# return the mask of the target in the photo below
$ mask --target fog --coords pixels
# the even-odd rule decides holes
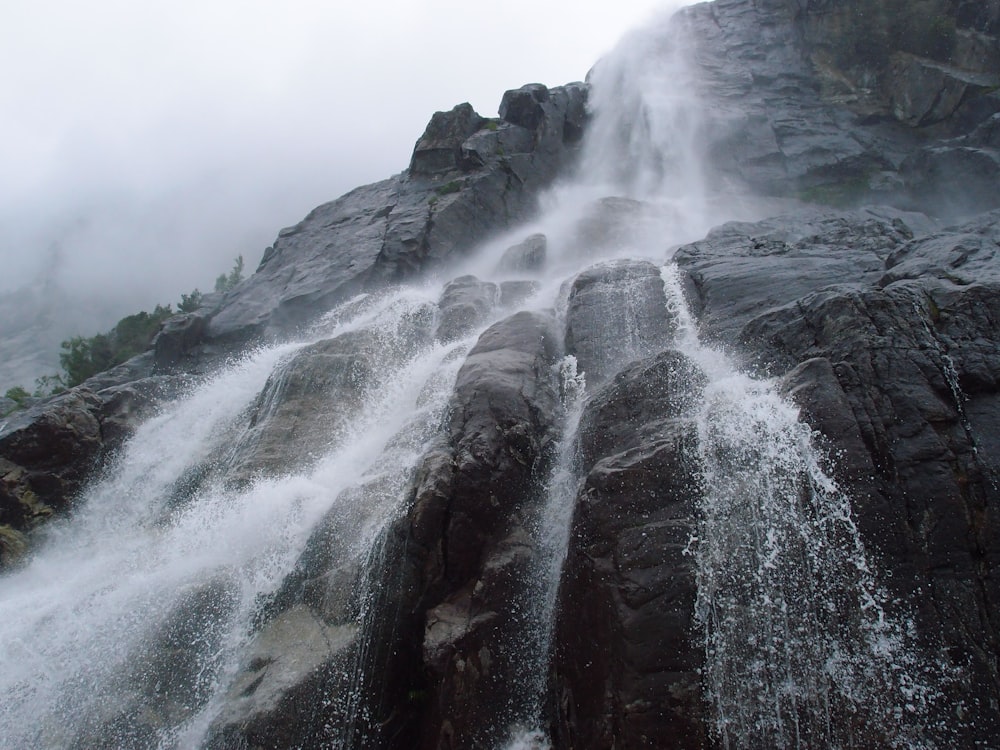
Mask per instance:
[[[627,30],[655,11],[656,0],[623,0],[612,5],[596,0],[507,0],[501,5],[438,0],[372,0],[352,5],[308,0],[270,1],[105,0],[84,4],[61,0],[7,0],[0,12],[0,198],[0,294],[45,281],[50,294],[64,293],[66,302],[52,320],[69,318],[76,333],[88,334],[107,327],[124,314],[173,301],[197,286],[204,290],[242,254],[250,272],[281,227],[295,223],[313,207],[359,185],[387,177],[405,168],[413,145],[432,113],[469,100],[483,115],[494,115],[504,90],[535,81],[555,85],[583,78],[592,64]]]

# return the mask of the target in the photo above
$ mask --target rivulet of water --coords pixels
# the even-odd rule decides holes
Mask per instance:
[[[715,730],[724,748],[776,748],[933,747],[939,728],[931,725],[929,709],[941,696],[934,687],[940,676],[913,651],[914,638],[908,622],[888,615],[889,599],[878,581],[853,518],[851,501],[825,468],[829,461],[816,447],[811,429],[799,419],[798,409],[777,392],[773,383],[754,379],[735,370],[721,353],[701,344],[684,300],[677,267],[667,266],[663,272],[666,293],[681,322],[679,348],[701,366],[710,379],[697,420],[703,491],[698,529],[690,548],[697,562],[697,617],[705,643],[704,684],[715,715]]]

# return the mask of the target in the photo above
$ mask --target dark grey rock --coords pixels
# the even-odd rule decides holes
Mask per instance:
[[[434,114],[424,133],[416,143],[410,163],[410,173],[415,174],[432,174],[451,171],[459,168],[462,164],[462,146],[467,139],[485,125],[486,120],[477,114],[469,103],[459,104],[449,112],[438,112]]]
[[[739,180],[756,191],[839,205],[858,205],[894,195],[884,192],[885,178],[872,185],[873,175],[896,172],[910,153],[927,145],[924,132],[933,125],[936,134],[964,135],[1000,109],[1000,103],[990,93],[1000,72],[978,49],[1000,49],[995,36],[974,38],[957,32],[949,58],[931,59],[932,53],[905,48],[922,35],[930,39],[935,22],[942,28],[955,24],[953,4],[931,0],[910,18],[895,20],[899,12],[883,0],[863,4],[837,0],[820,3],[775,2],[771,3],[719,2],[684,8],[679,15],[682,40],[693,47],[696,77],[705,92],[698,143],[710,157],[716,180]]]
[[[579,369],[585,373],[589,388],[597,386],[614,375],[623,365],[650,355],[670,345],[677,325],[668,311],[659,267],[644,261],[620,261],[590,268],[575,278],[570,291],[566,319],[566,351],[576,356]]]
[[[917,205],[945,216],[968,215],[1000,206],[1000,197],[996,188],[1000,175],[1000,149],[965,145],[960,141],[922,148],[904,162],[901,169],[909,191]]]
[[[969,72],[955,67],[903,53],[897,53],[891,64],[887,87],[891,92],[890,101],[895,117],[907,125],[918,127],[941,122],[953,116],[966,99],[996,88],[1000,83],[1000,77],[996,73]]]
[[[879,279],[879,286],[885,286],[904,279],[933,278],[946,279],[962,286],[978,283],[1000,283],[1000,211],[992,211],[958,227],[951,227],[908,243],[885,259],[886,273]]]
[[[554,369],[558,338],[552,317],[523,311],[492,326],[481,337],[458,374],[446,442],[431,448],[417,477],[416,495],[407,522],[409,564],[418,572],[420,609],[428,613],[419,656],[427,676],[427,707],[420,717],[420,743],[432,747],[444,742],[499,742],[511,707],[506,686],[523,667],[511,639],[518,631],[518,611],[510,607],[511,598],[523,583],[527,565],[534,555],[524,529],[544,472],[557,420],[557,394]]]
[[[497,305],[499,298],[499,287],[491,282],[483,282],[472,276],[464,276],[453,280],[445,285],[439,303],[439,313],[436,337],[443,342],[457,340],[472,333],[475,329],[485,322],[488,316]]]
[[[684,553],[695,527],[699,484],[696,455],[697,433],[689,415],[705,378],[680,354],[669,350],[655,358],[633,364],[591,397],[580,424],[581,456],[586,479],[578,497],[559,597],[555,674],[557,702],[556,740],[559,747],[608,747],[624,742],[627,746],[701,748],[710,743],[699,673],[704,654],[692,637],[695,588],[693,560]]]
[[[207,325],[206,336],[209,341],[240,343],[250,338],[284,336],[361,292],[376,290],[409,278],[471,251],[479,242],[527,217],[535,210],[535,196],[575,157],[586,87],[581,83],[557,88],[528,87],[528,97],[540,108],[541,116],[533,130],[507,121],[487,121],[462,105],[449,113],[438,114],[417,146],[415,169],[382,182],[360,188],[314,210],[300,224],[282,231],[253,276],[225,297]]]
[[[250,414],[247,429],[235,445],[226,447],[229,480],[238,483],[247,481],[256,474],[281,475],[307,467],[347,437],[345,430],[362,406],[364,395],[377,385],[391,366],[384,356],[375,358],[384,351],[377,334],[368,330],[350,332],[304,347],[286,362],[279,365],[268,379]],[[377,370],[376,361],[383,366]]]
[[[590,398],[579,425],[581,459],[585,466],[591,466],[601,458],[637,448],[655,439],[657,430],[662,429],[664,421],[689,415],[699,404],[706,377],[690,360],[675,350],[667,350],[648,359],[641,360],[627,367]]]
[[[67,510],[98,463],[103,447],[100,422],[97,415],[103,403],[97,395],[85,388],[78,388],[27,410],[15,412],[0,423],[0,524],[9,526],[16,530],[27,530],[44,520],[55,511]]]
[[[206,318],[198,313],[186,313],[169,318],[163,323],[152,344],[155,367],[159,370],[166,370],[177,366],[183,358],[203,340],[206,324]]]
[[[832,469],[852,499],[856,525],[895,594],[911,608],[929,653],[946,653],[963,677],[946,688],[949,702],[968,701],[971,718],[954,731],[969,745],[990,735],[999,720],[993,706],[1000,689],[992,666],[997,636],[989,625],[997,616],[992,577],[1000,521],[992,509],[1000,499],[996,456],[979,445],[995,445],[991,420],[997,415],[1000,342],[995,212],[963,225],[907,240],[905,225],[855,213],[821,219],[821,233],[788,243],[790,261],[814,242],[831,247],[831,258],[855,267],[854,282],[821,286],[826,277],[822,269],[784,280],[791,300],[776,292],[770,274],[743,273],[765,248],[738,241],[712,261],[709,288],[736,273],[741,277],[737,329],[718,312],[736,303],[734,297],[709,291],[700,296],[702,324],[766,374],[783,376],[785,388],[836,460]],[[766,222],[740,230],[747,236],[774,228],[773,222]],[[802,228],[817,227],[813,219],[803,221]],[[871,255],[881,258],[883,273]],[[839,226],[835,243],[830,229]]]
[[[545,112],[543,105],[551,100],[548,88],[541,84],[529,84],[519,89],[506,92],[500,104],[499,113],[501,120],[526,129],[534,131],[541,125],[545,118]]]
[[[887,259],[915,235],[933,226],[926,217],[887,209],[867,209],[854,213],[817,213],[779,217],[756,223],[729,223],[712,230],[705,239],[679,248],[673,259],[689,276],[694,294],[688,302],[698,313],[701,333],[711,340],[732,343],[742,327],[762,310],[790,303],[810,292],[835,284],[873,284],[883,275]]]

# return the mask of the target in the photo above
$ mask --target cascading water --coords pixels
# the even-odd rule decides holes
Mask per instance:
[[[680,322],[679,348],[710,377],[697,421],[704,490],[697,533],[689,547],[697,562],[698,599],[695,612],[704,635],[706,652],[705,687],[715,712],[715,728],[723,747],[840,748],[877,745],[891,747],[932,747],[940,728],[927,723],[928,707],[941,696],[931,688],[938,676],[912,654],[913,637],[904,625],[887,615],[888,598],[877,582],[853,519],[850,501],[825,469],[828,459],[815,447],[811,430],[799,420],[798,410],[775,391],[774,385],[738,373],[721,353],[701,344],[685,304],[677,267],[664,268],[665,289]]]
[[[667,305],[679,328],[672,346],[694,362],[709,380],[696,418],[702,491],[697,530],[687,546],[697,565],[697,620],[705,646],[704,691],[713,713],[715,738],[726,748],[767,748],[936,747],[948,730],[928,717],[942,696],[935,686],[947,678],[941,666],[924,662],[916,653],[912,625],[889,616],[890,601],[878,582],[852,517],[850,500],[830,477],[830,458],[816,448],[810,428],[799,420],[798,410],[770,384],[738,372],[723,353],[701,343],[683,293],[679,269],[670,264],[662,269]],[[559,215],[573,216],[576,203],[595,188],[643,200],[646,231],[634,229],[604,251],[605,257],[657,257],[667,247],[683,242],[691,229],[733,217],[711,215],[696,145],[699,111],[678,39],[654,30],[649,36],[640,33],[594,71],[591,105],[595,113],[577,183],[552,194],[547,232],[560,235]],[[566,448],[575,444],[582,400],[566,428],[546,503],[547,535],[563,548],[545,560],[563,560],[580,478]],[[543,705],[535,703],[535,713],[517,725],[506,750],[549,748]],[[537,611],[545,624],[553,614],[560,570],[550,571]],[[547,643],[534,670],[545,679],[551,654]],[[623,335],[609,324],[609,337]]]
[[[239,722],[254,690],[277,691],[289,671],[323,674],[320,711],[334,718],[312,742],[317,747],[364,747],[378,744],[378,716],[368,703],[383,624],[388,528],[403,512],[414,469],[440,428],[463,356],[500,310],[458,342],[433,339],[435,290],[403,289],[350,301],[317,323],[308,341],[254,352],[142,426],[112,468],[89,488],[75,516],[48,529],[46,542],[25,567],[0,579],[0,746],[42,748],[112,746],[182,748],[226,745],[226,726]],[[697,616],[706,646],[703,680],[723,747],[829,747],[930,745],[935,731],[924,722],[930,676],[907,657],[907,630],[893,621],[851,517],[850,503],[833,481],[795,409],[771,385],[742,375],[719,353],[699,343],[675,267],[662,272],[667,305],[678,329],[670,345],[693,361],[709,381],[696,417],[701,483],[698,530],[689,547],[697,565]],[[596,67],[592,79],[592,118],[578,175],[546,196],[542,217],[520,231],[543,231],[549,240],[548,274],[529,303],[537,309],[561,305],[568,285],[591,263],[631,257],[663,259],[665,250],[733,217],[710,208],[697,143],[701,111],[676,28],[668,35],[658,24],[633,35]],[[627,304],[613,321],[629,330],[607,332],[608,349],[620,338],[619,359],[600,372],[577,372],[573,356],[561,360],[562,422],[531,533],[535,557],[510,642],[520,644],[519,688],[526,695],[490,732],[509,748],[547,748],[549,677],[555,612],[581,476],[577,455],[578,427],[589,397],[631,359],[648,356],[646,330]],[[311,590],[310,566],[341,578],[336,601],[321,600],[322,619],[302,604],[280,608],[290,589]],[[272,426],[315,407],[316,392],[340,399],[315,429]],[[298,360],[312,356],[341,363],[317,379]],[[470,266],[496,269],[493,245]],[[282,468],[293,436],[296,465]],[[294,656],[281,666],[282,648]]]
[[[330,550],[346,568],[368,558],[383,528],[399,512],[403,491],[430,431],[436,430],[466,343],[406,345],[408,321],[419,319],[427,302],[404,292],[324,333],[334,338],[358,327],[386,332],[406,351],[377,352],[378,379],[359,384],[362,397],[357,417],[317,462],[292,475],[275,478],[258,477],[241,488],[226,487],[246,434],[246,415],[256,397],[264,413],[273,408],[265,382],[274,370],[280,383],[283,363],[304,349],[298,344],[261,351],[236,364],[140,428],[108,475],[90,488],[76,516],[48,530],[49,541],[24,569],[0,579],[0,690],[5,698],[0,714],[0,745],[5,747],[200,746],[254,639],[254,626],[297,563],[311,535],[325,517],[336,527],[337,546]],[[221,457],[192,497],[172,505],[176,481],[210,454]],[[356,638],[356,620],[341,626],[345,642]]]

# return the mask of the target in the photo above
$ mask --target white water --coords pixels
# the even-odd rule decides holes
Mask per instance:
[[[225,490],[226,465],[212,467],[213,480],[179,507],[170,508],[173,484],[208,454],[226,455],[226,445],[239,444],[249,409],[275,367],[301,347],[295,344],[262,351],[233,366],[142,426],[108,476],[91,487],[75,517],[52,527],[46,544],[24,569],[0,579],[0,691],[6,697],[0,709],[0,746],[15,748],[88,745],[88,734],[126,744],[129,736],[105,724],[140,710],[145,691],[167,726],[155,737],[140,739],[140,744],[197,747],[252,635],[252,620],[293,568],[315,527],[328,513],[337,512],[342,544],[337,553],[345,562],[367,556],[381,530],[399,512],[404,488],[429,436],[437,429],[461,358],[453,355],[469,342],[448,345],[427,345],[382,374],[377,389],[371,389],[349,431],[314,466],[286,477],[261,477],[243,490]],[[172,626],[184,630],[193,672],[178,677],[147,663],[163,638]],[[420,310],[404,294],[368,312],[367,327],[398,329],[401,320]],[[325,333],[337,336],[360,322],[351,320]],[[348,503],[360,493],[364,503]]]
[[[225,703],[255,636],[255,622],[295,566],[319,524],[333,517],[338,561],[371,570],[380,563],[382,533],[401,512],[411,474],[440,424],[462,355],[477,336],[455,344],[411,343],[409,332],[437,300],[438,289],[406,289],[350,301],[316,323],[311,341],[361,330],[374,331],[377,365],[356,414],[337,429],[304,467],[278,477],[262,473],[242,489],[227,486],[227,470],[254,438],[246,419],[275,369],[305,345],[294,344],[252,353],[143,426],[112,469],[89,489],[77,515],[50,528],[46,543],[26,567],[0,579],[0,747],[56,749],[97,736],[130,739],[105,724],[146,711],[159,712],[155,736],[135,739],[138,746],[199,747]],[[690,548],[698,564],[698,617],[706,646],[705,684],[720,741],[727,747],[850,747],[852,722],[876,726],[888,745],[920,747],[923,704],[934,698],[906,654],[906,629],[886,618],[884,601],[851,518],[850,503],[829,476],[797,412],[772,387],[737,373],[721,353],[702,346],[681,293],[675,268],[663,271],[668,303],[681,324],[677,344],[710,378],[698,420],[704,485],[700,526]],[[558,306],[562,284],[593,261],[623,257],[664,258],[669,247],[700,236],[712,225],[736,216],[708,198],[696,143],[702,114],[680,45],[665,43],[663,29],[653,27],[630,37],[593,72],[592,123],[579,176],[549,193],[540,219],[483,248],[461,271],[489,278],[506,244],[541,230],[549,239],[549,265],[532,305]],[[513,750],[548,747],[546,697],[553,623],[578,482],[575,451],[584,377],[566,360],[563,432],[535,534],[539,561],[531,593],[522,686],[533,698],[511,728],[505,745]],[[330,699],[346,718],[346,736],[325,738],[333,746],[349,746],[370,729],[362,698],[366,673],[355,668],[345,698]],[[367,575],[358,585],[359,612],[353,622],[363,663],[378,576]],[[207,457],[219,458],[193,496],[176,502],[176,483]],[[155,652],[166,647],[191,664],[179,676],[155,662]],[[607,195],[643,201],[601,203]]]
[[[942,696],[935,686],[947,677],[939,665],[923,663],[917,653],[911,622],[888,614],[890,603],[872,566],[852,517],[851,500],[830,476],[831,460],[816,447],[811,429],[800,421],[797,408],[778,393],[774,383],[756,380],[738,371],[722,351],[703,345],[683,294],[679,268],[667,264],[662,274],[668,307],[678,326],[674,347],[691,359],[709,379],[697,420],[703,496],[698,505],[700,520],[687,549],[697,562],[697,600],[695,616],[705,648],[703,683],[717,739],[724,748],[842,748],[867,747],[930,748],[948,732],[928,718]],[[737,215],[718,210],[721,201],[709,199],[695,138],[703,117],[679,39],[671,49],[661,28],[638,32],[594,71],[591,104],[595,113],[578,182],[550,195],[549,213],[536,226],[556,237],[557,252],[577,236],[566,230],[594,209],[593,195],[603,193],[642,199],[644,207],[633,223],[597,252],[584,250],[575,261],[628,257],[662,258],[672,248]],[[542,559],[563,561],[579,477],[569,449],[573,444],[583,402],[568,418],[545,509],[547,533],[561,552],[547,552]],[[531,715],[514,724],[504,750],[543,750],[551,746],[545,728],[544,690],[532,683],[530,689],[542,692]],[[548,636],[558,592],[559,567],[554,565],[537,608],[543,620],[539,630]],[[551,645],[544,639],[535,674],[546,680]]]

